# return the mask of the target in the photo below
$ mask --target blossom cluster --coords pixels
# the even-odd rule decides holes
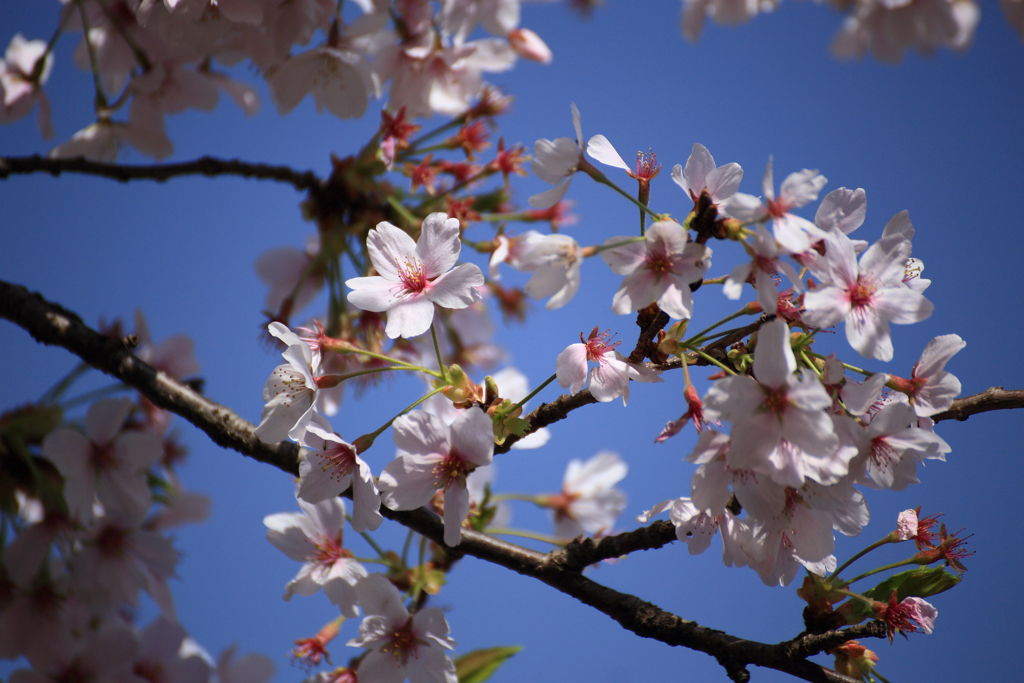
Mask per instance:
[[[405,109],[413,116],[461,114],[485,89],[484,75],[509,70],[519,57],[549,63],[552,54],[538,34],[520,25],[519,1],[446,0],[437,4],[412,0],[389,2],[365,0],[344,4],[328,0],[281,2],[274,0],[149,0],[141,2],[86,0],[62,3],[58,34],[82,33],[73,58],[77,66],[93,73],[96,91],[96,120],[53,149],[51,155],[113,161],[125,145],[158,159],[171,154],[173,146],[165,128],[165,116],[191,109],[212,110],[224,93],[248,115],[260,107],[256,86],[239,77],[238,63],[246,62],[264,78],[279,113],[288,113],[309,95],[317,107],[345,120],[362,116],[371,100],[387,95],[391,110]],[[30,40],[19,34],[13,38],[0,65],[0,123],[22,117],[36,107],[44,137],[53,136],[48,102],[43,88],[52,70],[54,41]],[[488,37],[476,38],[478,26]]]
[[[210,504],[206,497],[183,489],[174,471],[184,453],[169,429],[168,414],[145,399],[105,398],[91,404],[80,426],[61,425],[60,393],[72,384],[74,376],[44,402],[0,415],[0,435],[8,445],[20,440],[25,450],[4,455],[22,460],[19,468],[8,462],[7,470],[34,473],[10,480],[17,510],[3,521],[13,532],[3,548],[0,579],[5,591],[0,611],[0,659],[20,659],[32,668],[15,670],[10,681],[64,680],[133,681],[160,680],[241,682],[270,680],[275,667],[262,654],[237,657],[233,646],[214,660],[178,622],[169,584],[180,557],[166,533],[176,526],[205,519]],[[141,343],[137,354],[163,373],[178,379],[194,377],[198,370],[188,337],[176,336],[160,344],[153,343],[144,320],[138,314],[136,334]],[[159,608],[159,614],[143,628],[132,615],[143,593]]]

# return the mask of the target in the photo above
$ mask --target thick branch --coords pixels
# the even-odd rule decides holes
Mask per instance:
[[[235,160],[227,160],[206,156],[191,161],[165,164],[130,165],[107,163],[88,160],[82,157],[70,158],[50,158],[37,155],[23,157],[0,157],[0,180],[16,174],[49,173],[55,176],[68,172],[99,176],[125,182],[133,180],[152,180],[162,182],[176,177],[190,175],[221,176],[225,175],[276,181],[292,185],[298,190],[315,191],[321,187],[321,180],[311,171],[301,172],[286,166],[281,166]]]
[[[952,407],[931,417],[936,422],[953,419],[963,421],[974,414],[995,410],[1016,409],[1024,408],[1024,390],[1006,390],[1001,387],[991,387],[981,393],[955,400]]]
[[[672,645],[686,647],[715,656],[735,680],[744,680],[748,664],[772,668],[808,681],[840,682],[849,680],[805,658],[852,638],[884,635],[884,627],[875,621],[843,630],[803,636],[791,641],[770,644],[742,639],[679,617],[637,597],[619,592],[582,576],[581,568],[596,561],[641,549],[659,547],[671,541],[675,533],[670,523],[658,522],[647,527],[604,539],[577,541],[563,549],[546,555],[467,529],[459,546],[447,550],[455,557],[471,555],[537,579],[613,618],[628,631]],[[289,443],[269,445],[256,438],[253,425],[227,409],[161,373],[134,356],[124,341],[104,336],[87,327],[78,316],[19,286],[0,281],[0,315],[24,328],[41,343],[62,346],[95,367],[129,384],[156,404],[178,414],[205,432],[213,441],[294,475],[297,471],[298,447]],[[382,514],[422,534],[443,547],[443,524],[439,517],[427,509],[400,512],[382,508]],[[581,392],[558,400],[593,402],[593,398]],[[544,405],[534,412],[545,420]]]

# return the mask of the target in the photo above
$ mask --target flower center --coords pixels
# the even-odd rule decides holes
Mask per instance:
[[[426,289],[428,282],[421,263],[410,259],[400,266],[398,273],[403,289],[408,293],[421,293]]]
[[[599,332],[596,326],[591,332],[588,338],[584,340],[581,333],[580,337],[586,348],[587,359],[591,361],[600,362],[604,355],[618,347],[621,341],[611,341],[611,333],[608,331]]]
[[[340,530],[336,536],[323,536],[316,545],[308,560],[313,563],[323,567],[329,567],[341,560],[351,558],[353,553],[342,547],[342,536]]]
[[[388,637],[388,642],[380,651],[390,655],[403,666],[406,665],[410,656],[415,657],[420,642],[412,628],[412,617],[409,617],[406,622],[392,631]]]
[[[765,409],[777,416],[781,416],[785,412],[789,405],[788,397],[785,388],[776,389],[772,389],[768,387],[762,387],[765,395],[762,405]]]
[[[354,449],[346,444],[340,444],[331,442],[331,446],[325,449],[322,455],[324,463],[321,470],[326,471],[330,470],[330,476],[337,481],[351,474],[355,465],[356,457]]]
[[[790,207],[780,199],[770,199],[767,203],[767,210],[769,215],[773,218],[780,218],[784,216],[788,213]]]
[[[474,468],[471,464],[467,462],[455,451],[450,451],[441,461],[434,465],[432,472],[434,479],[435,487],[439,489],[445,489],[454,482],[464,480],[467,473],[471,472]]]
[[[851,304],[854,308],[859,308],[871,306],[873,302],[877,287],[874,283],[866,279],[861,276],[853,286],[849,290],[848,297]]]

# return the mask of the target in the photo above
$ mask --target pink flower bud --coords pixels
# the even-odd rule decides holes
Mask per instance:
[[[510,31],[507,37],[511,47],[523,58],[546,64],[551,62],[553,56],[551,50],[541,38],[530,29],[520,28]]]

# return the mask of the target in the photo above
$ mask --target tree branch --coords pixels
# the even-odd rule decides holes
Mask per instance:
[[[275,181],[292,185],[298,190],[315,192],[322,187],[322,181],[311,171],[300,172],[289,167],[235,160],[227,160],[206,156],[191,161],[165,164],[129,165],[91,161],[82,157],[70,158],[53,158],[33,155],[25,157],[0,157],[0,180],[16,174],[49,173],[55,176],[68,172],[105,177],[122,182],[137,180],[150,180],[163,182],[176,177],[192,175],[217,176],[224,175]]]
[[[835,683],[853,681],[805,658],[853,638],[884,636],[884,625],[876,621],[821,634],[811,634],[773,645],[747,640],[681,618],[635,596],[617,591],[582,576],[582,568],[596,561],[638,550],[660,547],[673,540],[674,530],[669,522],[658,522],[637,530],[597,540],[584,538],[548,555],[469,530],[463,530],[461,545],[451,549],[443,545],[443,522],[431,510],[393,511],[382,507],[382,514],[426,536],[455,557],[474,556],[539,580],[605,614],[636,635],[714,655],[735,681],[749,678],[746,666],[753,665],[775,669],[808,681]],[[135,357],[126,342],[101,335],[84,324],[77,315],[18,285],[0,281],[0,315],[25,329],[39,342],[63,347],[95,367],[131,385],[158,406],[177,413],[206,433],[214,442],[294,475],[298,469],[298,447],[292,443],[265,444],[255,436],[254,426],[225,407],[206,398]],[[555,403],[594,402],[587,391],[558,399]],[[992,394],[999,407],[1008,407],[1000,394]],[[544,404],[533,413],[547,420]],[[968,406],[984,400],[968,396]]]
[[[955,400],[952,406],[947,410],[931,416],[935,422],[953,419],[960,421],[967,420],[971,415],[994,410],[1017,409],[1024,408],[1024,390],[1006,390],[1001,387],[991,387],[983,392]]]

